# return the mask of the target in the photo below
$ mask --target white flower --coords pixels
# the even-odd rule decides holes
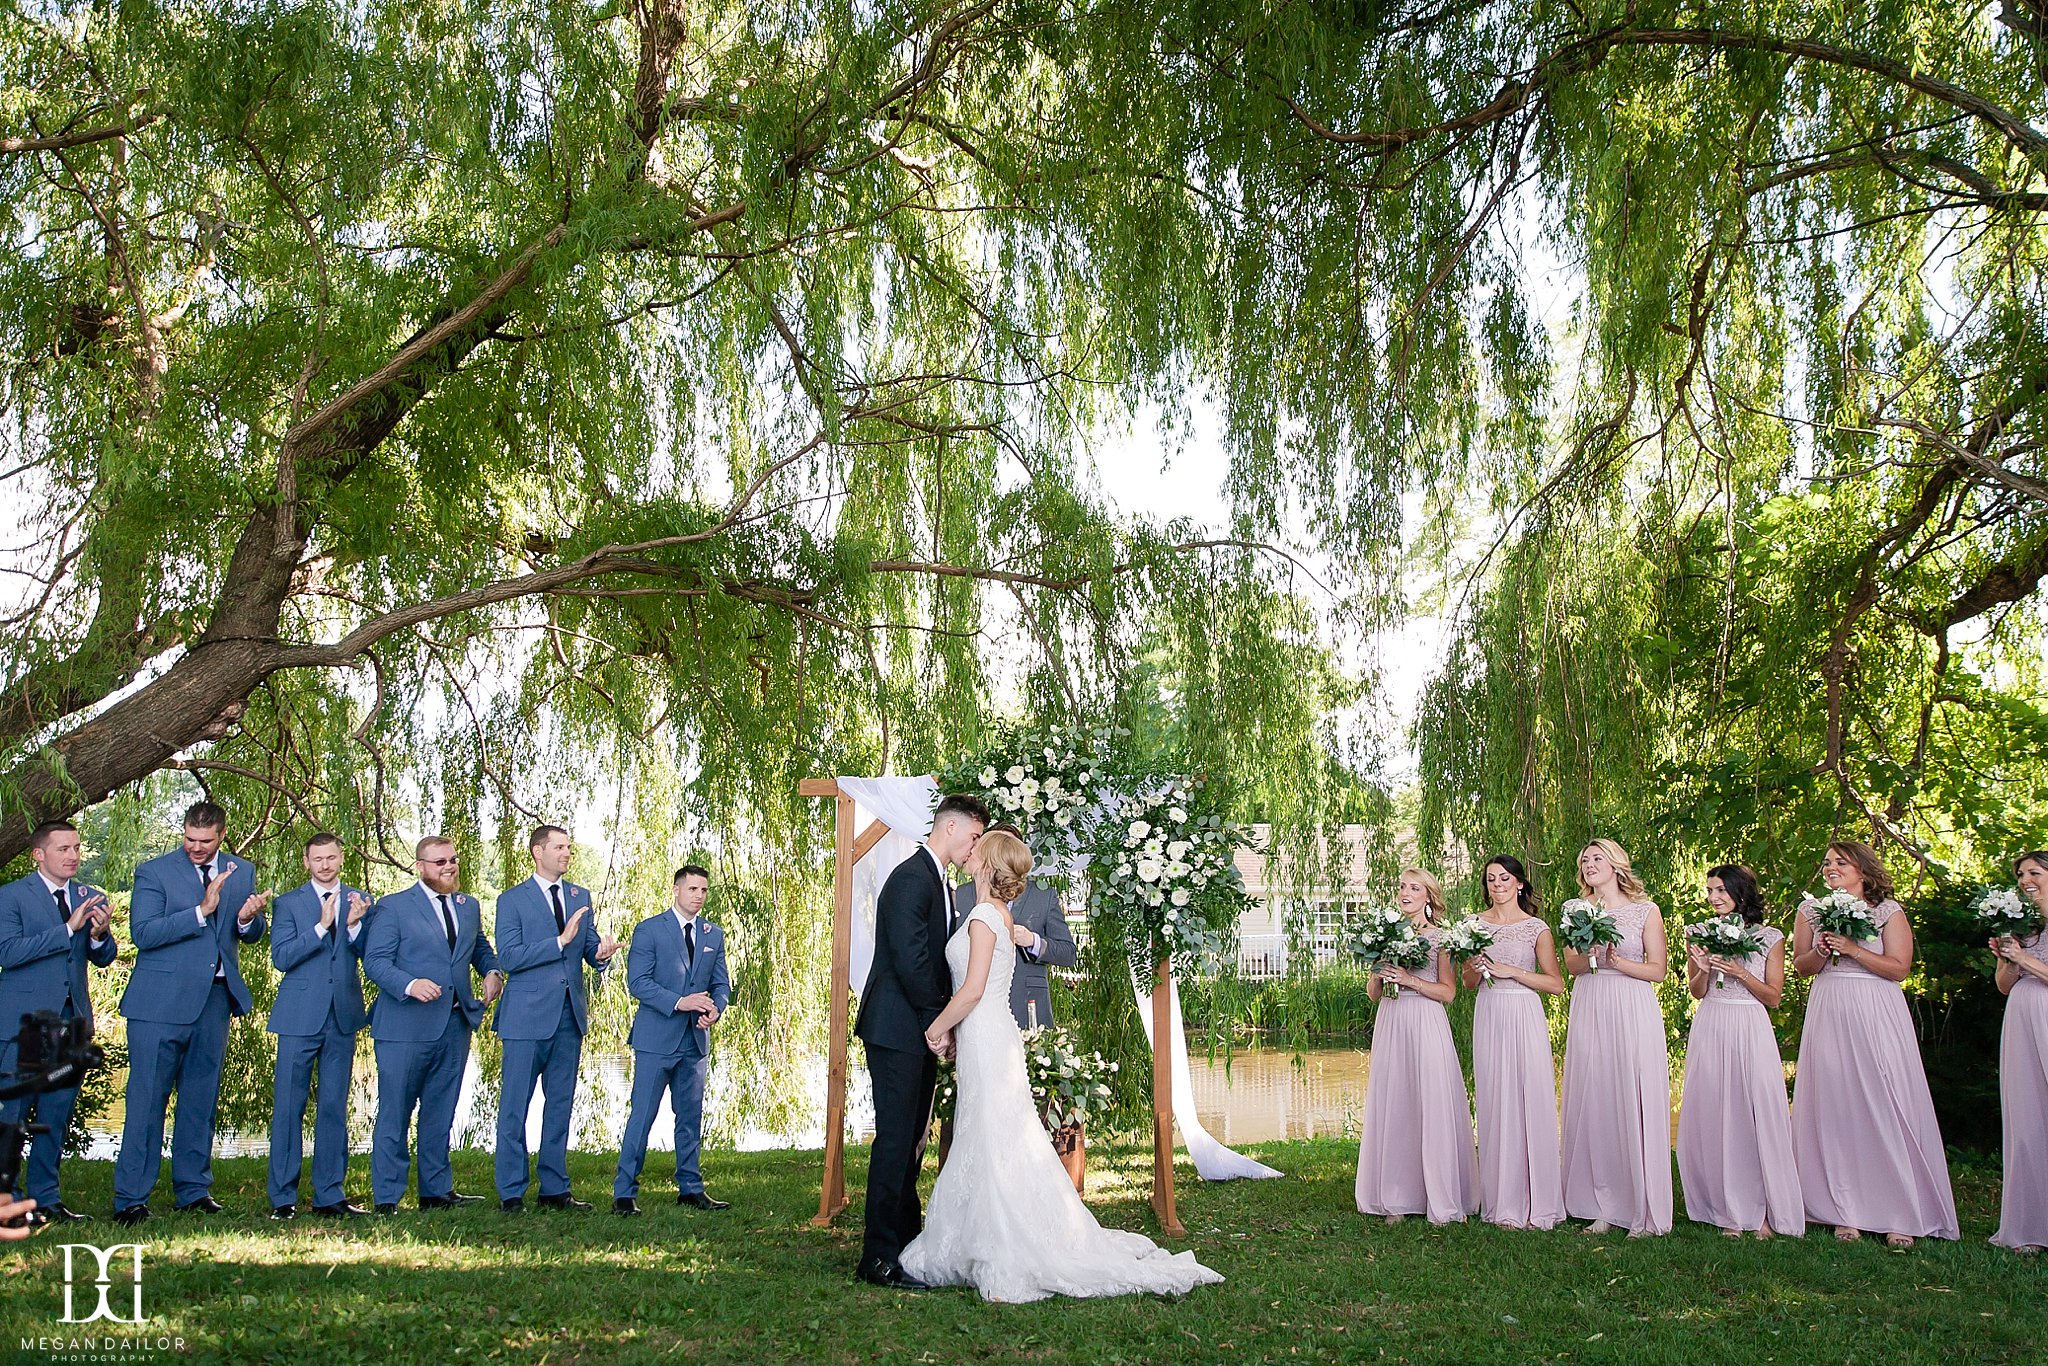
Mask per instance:
[[[1026,796],[1036,795],[1040,790],[1041,785],[1036,778],[1026,777],[1019,785],[1020,792]]]
[[[1188,818],[1184,808],[1175,805],[1168,812],[1168,817],[1174,824],[1184,824]]]
[[[1184,907],[1189,903],[1190,894],[1187,888],[1175,888],[1171,895],[1172,904],[1177,907]]]
[[[1005,781],[1013,785],[1021,784],[1026,779],[1026,770],[1020,765],[1012,765],[1003,776]]]
[[[1060,809],[1054,815],[1053,819],[1058,826],[1065,828],[1071,825],[1072,813],[1070,809]]]
[[[1169,877],[1178,880],[1186,878],[1192,870],[1186,863],[1175,860],[1168,864],[1166,870]]]
[[[1128,833],[1133,840],[1144,840],[1151,832],[1152,827],[1142,819],[1131,823]]]
[[[1044,792],[1050,797],[1059,795],[1063,786],[1060,779],[1056,775],[1047,778],[1043,786]]]
[[[1157,882],[1163,871],[1161,864],[1155,859],[1147,857],[1139,859],[1136,865],[1137,874],[1141,880],[1147,883]]]
[[[985,789],[993,788],[997,784],[998,776],[996,770],[992,766],[984,768],[979,777],[980,785]]]
[[[1022,806],[1027,813],[1035,815],[1041,813],[1045,807],[1043,802],[1037,795],[1029,795],[1024,798]]]
[[[1145,900],[1148,905],[1156,908],[1161,905],[1164,899],[1158,889],[1154,887],[1145,888]]]
[[[1169,843],[1166,848],[1167,855],[1174,860],[1185,859],[1191,848],[1191,843],[1186,840],[1176,840]]]

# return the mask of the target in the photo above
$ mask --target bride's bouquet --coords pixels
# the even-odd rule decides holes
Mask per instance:
[[[1986,887],[1972,900],[1973,917],[1994,936],[2019,938],[2040,928],[2042,921],[2041,914],[2026,902],[2012,889]]]
[[[1427,964],[1434,950],[1417,932],[1407,915],[1392,906],[1364,912],[1348,931],[1347,944],[1353,954],[1371,969],[1399,968],[1412,971]],[[1389,999],[1397,998],[1400,991],[1398,983],[1388,980],[1385,990]]]
[[[1107,1060],[1098,1052],[1082,1052],[1069,1028],[1058,1026],[1042,1026],[1022,1034],[1028,1080],[1042,1121],[1051,1133],[1083,1125],[1090,1114],[1107,1107],[1113,1099],[1110,1078],[1118,1072],[1118,1064]]]
[[[1756,928],[1744,920],[1740,914],[1732,912],[1689,925],[1685,931],[1687,938],[1711,955],[1727,958],[1742,958],[1763,953],[1763,946]],[[1725,972],[1717,968],[1714,972],[1712,987],[1719,989],[1725,985]]]
[[[1822,932],[1860,941],[1877,940],[1881,934],[1868,903],[1841,889],[1834,889],[1826,897],[1810,899],[1817,927]],[[1840,959],[1839,951],[1830,952],[1830,964]]]
[[[1480,956],[1492,947],[1494,938],[1492,930],[1483,919],[1474,914],[1462,918],[1448,927],[1440,941],[1441,947],[1454,959],[1464,961]],[[1493,980],[1490,968],[1486,963],[1481,963],[1482,978],[1489,983]]]
[[[1593,952],[1599,945],[1618,946],[1621,941],[1619,927],[1613,916],[1592,902],[1582,898],[1573,898],[1565,903],[1561,909],[1559,936],[1567,946],[1588,959],[1590,973],[1599,971],[1599,963]]]

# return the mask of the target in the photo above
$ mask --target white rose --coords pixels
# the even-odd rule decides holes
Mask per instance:
[[[1167,852],[1170,857],[1176,860],[1184,860],[1192,846],[1190,842],[1185,840],[1175,840],[1167,845]]]
[[[1044,805],[1041,799],[1034,795],[1026,797],[1022,804],[1025,811],[1030,814],[1036,815],[1043,811]]]
[[[1188,819],[1186,811],[1182,807],[1176,806],[1169,810],[1168,815],[1170,820],[1176,824],[1185,823]]]
[[[1171,900],[1174,906],[1183,907],[1187,905],[1190,899],[1190,894],[1186,888],[1176,888],[1171,895]]]
[[[1003,776],[1005,781],[1013,785],[1021,784],[1027,776],[1024,768],[1020,765],[1012,765]]]
[[[1161,864],[1155,859],[1147,857],[1138,860],[1135,866],[1137,874],[1141,880],[1147,883],[1155,883],[1161,875],[1163,870]]]
[[[1138,820],[1131,824],[1128,832],[1131,838],[1137,840],[1144,840],[1151,832],[1151,826],[1143,820]]]
[[[1061,780],[1056,776],[1051,776],[1044,782],[1043,789],[1048,796],[1056,796],[1063,790]]]

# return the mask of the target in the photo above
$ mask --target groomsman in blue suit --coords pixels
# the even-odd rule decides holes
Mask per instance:
[[[104,969],[118,952],[111,930],[111,913],[103,893],[74,879],[81,862],[81,840],[75,825],[54,820],[37,825],[31,833],[32,872],[0,889],[0,1082],[13,1075],[18,1066],[21,1017],[30,1012],[55,1011],[65,1018],[93,1019],[86,968],[89,962]],[[26,1196],[38,1206],[25,1217],[31,1226],[90,1218],[64,1205],[59,1188],[59,1156],[78,1090],[73,1087],[0,1103],[0,1121],[45,1124],[50,1131],[32,1138],[25,1168]]]
[[[492,1026],[503,1042],[502,1089],[496,1132],[495,1177],[502,1210],[521,1211],[529,1176],[527,1124],[536,1082],[543,1092],[542,1136],[537,1159],[540,1207],[587,1210],[590,1204],[574,1199],[566,1166],[573,1098],[588,1019],[584,963],[607,972],[619,945],[595,929],[590,892],[564,878],[573,854],[572,836],[560,826],[540,825],[529,836],[534,876],[503,892],[495,902],[499,965],[508,977]]]
[[[269,1192],[273,1219],[294,1218],[301,1175],[304,1115],[317,1070],[318,1090],[312,1170],[312,1213],[332,1217],[363,1216],[367,1211],[346,1203],[344,1188],[348,1156],[347,1114],[357,1035],[367,1022],[360,967],[370,900],[363,892],[340,883],[344,849],[338,836],[321,831],[308,839],[303,854],[310,881],[278,897],[272,909],[271,962],[282,975],[267,1030],[277,1036],[270,1160]]]
[[[370,1016],[378,1073],[378,1109],[372,1136],[372,1190],[377,1214],[394,1213],[406,1187],[412,1160],[407,1141],[417,1109],[418,1202],[421,1209],[452,1207],[484,1198],[455,1192],[449,1152],[454,1119],[473,1032],[504,985],[495,952],[481,928],[479,902],[459,890],[459,858],[452,840],[432,835],[416,846],[417,883],[380,900],[370,913],[364,951],[365,971],[381,990]],[[480,977],[479,992],[471,992],[471,971]]]
[[[664,1091],[668,1094],[674,1117],[677,1203],[712,1211],[729,1207],[705,1194],[698,1165],[702,1108],[711,1028],[729,1004],[730,990],[722,931],[700,915],[708,892],[708,872],[698,865],[686,865],[675,874],[673,908],[641,922],[632,932],[627,983],[640,1004],[628,1035],[635,1059],[630,1107],[614,1188],[614,1212],[629,1216],[640,1214],[635,1200],[650,1131]]]
[[[179,1211],[217,1214],[223,1207],[211,1197],[211,1157],[221,1073],[231,1017],[249,1013],[254,1004],[239,967],[239,944],[263,938],[268,892],[256,892],[254,866],[222,851],[227,813],[211,801],[200,801],[184,813],[183,847],[148,861],[138,868],[130,908],[131,935],[140,952],[119,1008],[128,1022],[129,1069],[124,1127],[114,1178],[115,1219],[130,1226],[151,1217],[147,1201],[161,1170],[163,1127],[171,1094],[178,1096],[171,1155],[172,1192]]]

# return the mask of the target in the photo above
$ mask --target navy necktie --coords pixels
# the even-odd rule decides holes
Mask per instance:
[[[694,929],[694,919],[685,922],[684,928],[685,932],[686,962],[687,967],[693,967],[695,954]]]
[[[550,886],[550,894],[554,919],[557,929],[558,935],[566,931],[566,919],[562,902],[560,884],[556,883]]]
[[[457,930],[456,923],[447,894],[439,894],[438,897],[448,946],[451,951],[455,950],[457,939]]]
[[[67,923],[71,913],[67,897],[66,889],[60,888],[53,891],[54,904],[61,920]]]

